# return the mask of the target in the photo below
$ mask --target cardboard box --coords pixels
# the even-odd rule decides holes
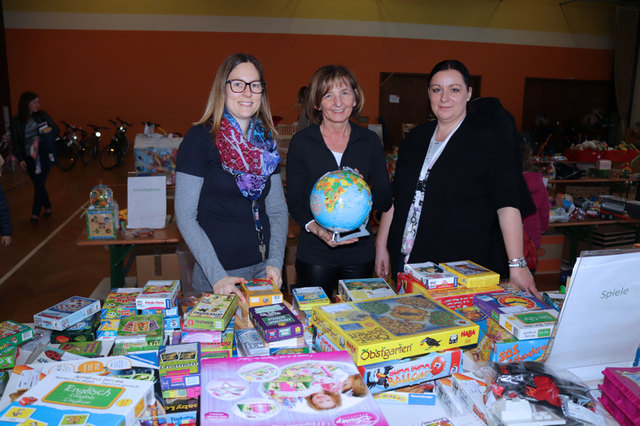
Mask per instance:
[[[136,308],[141,310],[156,309],[165,310],[176,306],[177,298],[180,287],[180,280],[152,280],[147,282],[140,293],[136,297]]]
[[[159,244],[157,245],[140,245],[136,246],[136,260],[137,282],[138,287],[142,287],[150,280],[181,280],[181,274],[179,258],[177,251],[177,244]]]
[[[468,260],[449,262],[439,264],[458,278],[458,285],[461,285],[470,288],[486,287],[496,285],[499,283],[500,278],[498,274],[474,262]]]
[[[432,262],[423,262],[425,263],[404,264],[404,273],[407,273],[420,280],[426,289],[446,288],[457,287],[457,277],[449,272],[445,271],[444,268]]]
[[[53,330],[61,331],[85,319],[90,317],[101,310],[100,301],[98,300],[77,296],[73,296],[35,315],[34,316],[34,322],[36,326]]]
[[[538,264],[536,270],[536,274],[556,274],[561,272],[562,259],[565,236],[561,234],[545,234],[541,236],[541,245],[538,251]]]
[[[283,301],[283,297],[282,293],[271,280],[264,279],[254,279],[241,284],[241,290],[245,295],[250,307],[258,306],[262,306],[280,303]]]
[[[153,134],[149,135],[141,134],[137,134],[135,138],[134,145],[135,172],[144,173],[163,174],[167,175],[167,185],[173,185],[175,182],[175,166],[178,149],[182,141],[183,137],[171,137],[159,134]]]

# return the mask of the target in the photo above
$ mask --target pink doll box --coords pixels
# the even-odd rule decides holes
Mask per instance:
[[[604,381],[600,388],[602,392],[602,397],[600,400],[610,413],[622,424],[636,425],[640,423],[640,368],[614,368],[610,367],[603,371],[604,377]]]

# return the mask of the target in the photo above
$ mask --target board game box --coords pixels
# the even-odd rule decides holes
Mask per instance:
[[[204,293],[196,303],[192,310],[186,314],[184,327],[188,329],[192,328],[199,329],[225,330],[235,313],[238,303],[238,297],[235,295],[223,295]]]
[[[282,293],[274,284],[271,280],[263,279],[254,279],[240,285],[246,297],[247,302],[250,307],[268,305],[278,303],[282,303],[283,299]]]
[[[65,351],[78,355],[86,357],[95,357],[100,356],[102,348],[102,342],[98,340],[99,341],[75,342],[68,342],[60,344],[59,349]]]
[[[180,286],[180,280],[150,280],[145,285],[140,293],[136,296],[136,309],[166,309],[175,306]]]
[[[202,391],[200,409],[200,425],[205,426],[217,424],[222,421],[236,425],[313,425],[388,425],[387,421],[368,391],[348,354],[343,352],[295,354],[254,358],[237,358],[202,361]]]
[[[475,288],[489,286],[498,284],[500,279],[499,274],[468,260],[463,261],[449,262],[439,264],[448,271],[458,277],[458,284],[470,288]]]
[[[310,312],[313,306],[321,306],[330,304],[331,302],[322,287],[317,286],[315,287],[301,287],[292,289],[292,304],[294,308],[300,311],[308,311]]]
[[[454,310],[473,306],[474,295],[504,290],[498,285],[478,288],[469,288],[461,286],[450,288],[427,290],[426,294],[438,302]]]
[[[404,272],[416,278],[422,282],[425,288],[429,289],[444,288],[451,288],[457,286],[457,277],[451,273],[447,271],[441,266],[432,262],[426,262],[422,263],[404,264]]]
[[[504,290],[500,291],[474,295],[474,303],[472,304],[498,322],[501,315],[508,315],[527,311],[542,310],[550,309],[550,307],[534,297],[524,292],[516,290]]]
[[[77,296],[73,296],[35,315],[34,316],[34,322],[36,326],[54,330],[61,331],[87,318],[100,311],[100,301],[93,299]]]
[[[411,405],[427,405],[434,406],[436,403],[436,395],[434,390],[435,386],[433,383],[422,383],[391,390],[374,394],[374,399],[379,401]]]
[[[622,425],[636,425],[640,424],[640,368],[618,368],[608,367],[603,370],[604,380],[600,386],[601,394],[600,400],[610,414]]]
[[[32,327],[9,320],[7,320],[0,323],[0,350],[13,346],[19,345],[32,339],[34,335]]]
[[[549,338],[540,338],[524,340],[519,340],[510,333],[491,318],[487,318],[485,322],[481,327],[482,338],[476,347],[470,349],[469,354],[474,362],[498,362],[502,363],[511,362],[536,361],[540,359],[544,353],[549,343]]]
[[[135,315],[124,317],[120,320],[115,341],[116,344],[124,343],[143,344],[149,346],[159,346],[163,344],[164,340],[164,331],[163,322],[164,320],[162,315],[154,314],[156,315]]]
[[[422,355],[429,352],[464,346],[476,343],[478,339],[478,325],[421,294],[410,294],[361,302],[349,302],[313,308],[313,324],[342,349],[348,351],[358,366]]]
[[[161,386],[163,390],[180,389],[189,387],[200,386],[200,347],[199,343],[189,343],[173,345],[163,346],[159,348],[158,353],[159,367]]]
[[[13,368],[15,364],[17,353],[17,346],[10,346],[0,350],[0,370]],[[1,391],[0,394],[1,396]]]
[[[262,338],[267,342],[288,339],[302,336],[304,332],[302,322],[282,303],[258,307],[251,307],[249,310],[249,317],[252,323]]]
[[[375,395],[379,393],[449,376],[454,373],[462,370],[462,351],[457,348],[439,352],[432,352],[414,357],[376,363],[357,367],[371,393]],[[322,332],[314,332],[314,346],[318,351],[327,352],[337,351],[341,349]]]
[[[354,301],[374,299],[391,296],[396,296],[395,292],[383,278],[371,278],[369,279],[347,279],[339,280],[338,285],[338,293],[342,301]]]
[[[0,425],[14,425],[28,420],[33,424],[50,425],[91,424],[104,426],[125,424],[133,425],[137,416],[141,414],[145,406],[154,402],[153,384],[147,381],[127,379],[117,377],[82,374],[67,372],[55,372],[46,376],[17,400],[0,413]]]
[[[106,319],[117,319],[123,316],[133,315],[137,314],[136,302],[136,298],[143,288],[124,288],[112,289],[111,291],[107,296],[102,306],[101,314],[101,318]]]
[[[536,310],[504,315],[499,315],[499,324],[520,340],[532,339],[550,337],[555,327],[557,321],[558,313],[555,309],[548,309],[544,310]]]

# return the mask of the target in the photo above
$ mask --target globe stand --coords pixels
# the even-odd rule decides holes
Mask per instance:
[[[341,232],[336,232],[338,231],[333,232],[331,241],[339,243],[340,242],[352,239],[366,236],[370,235],[366,228],[366,224],[362,224],[360,227],[352,231],[339,233]]]

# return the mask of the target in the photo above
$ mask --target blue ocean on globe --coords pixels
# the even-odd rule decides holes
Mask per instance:
[[[317,181],[312,190],[310,198],[310,205],[312,213],[317,223],[326,229],[333,232],[349,232],[358,228],[367,221],[371,210],[372,202],[371,192],[368,185],[360,175],[347,169],[343,169],[326,173]]]

